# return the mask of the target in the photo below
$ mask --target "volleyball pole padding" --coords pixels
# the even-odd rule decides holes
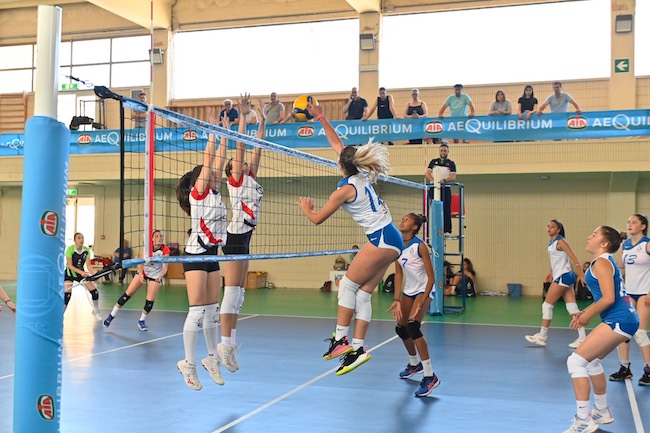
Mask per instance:
[[[26,122],[25,133],[23,181],[18,268],[13,427],[14,433],[48,433],[60,431],[63,319],[63,276],[65,268],[65,218],[69,155],[70,132],[65,125],[56,120],[58,85],[58,48],[60,44],[61,8],[42,5],[38,9],[38,74],[36,86],[35,116]]]
[[[445,286],[444,261],[443,218],[443,202],[439,200],[431,200],[429,211],[429,239],[433,250],[432,257],[435,279],[434,289],[435,291],[433,300],[430,305],[429,313],[433,315],[443,315],[444,311],[444,292]]]

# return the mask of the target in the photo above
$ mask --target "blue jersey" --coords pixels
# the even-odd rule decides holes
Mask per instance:
[[[342,208],[349,213],[355,222],[364,228],[366,234],[371,234],[383,228],[392,223],[392,217],[386,205],[377,195],[367,177],[364,173],[360,172],[356,174],[342,179],[338,184],[338,189],[348,185],[355,187],[356,193],[354,201],[343,203]]]
[[[601,258],[606,260],[611,264],[614,283],[614,290],[615,300],[613,304],[599,314],[602,321],[608,323],[639,323],[639,318],[635,309],[626,293],[621,274],[615,261],[612,254],[604,253],[592,262],[585,276],[585,280],[594,298],[594,302],[598,302],[602,298],[602,294],[599,282],[593,273],[592,268],[595,262]]]

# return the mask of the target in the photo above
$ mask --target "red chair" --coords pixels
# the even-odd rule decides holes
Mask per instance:
[[[460,196],[457,194],[453,194],[451,197],[451,215],[452,217],[456,217],[460,216]],[[463,202],[463,217],[465,214],[465,207]]]

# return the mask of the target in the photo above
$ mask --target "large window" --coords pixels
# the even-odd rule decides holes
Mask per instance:
[[[97,85],[105,85],[111,87],[127,87],[148,85],[150,81],[150,68],[148,54],[150,43],[150,36],[131,37],[65,42],[61,43],[59,54],[60,72],[59,81],[64,90],[71,88],[87,89]],[[14,46],[0,47],[0,93],[13,93],[34,90],[37,62],[37,49],[35,45]],[[71,76],[80,79],[82,83],[75,81]]]
[[[219,95],[236,95],[245,91],[255,94],[265,94],[273,91],[284,93],[320,92],[349,89],[358,84],[359,23],[355,18],[350,20],[195,32],[177,33],[174,38],[174,72],[173,93],[175,99],[212,97]]]
[[[610,0],[591,0],[585,1],[422,14],[386,17],[383,21],[380,66],[380,84],[387,87],[402,88],[452,85],[456,83],[477,84],[608,77],[610,73]]]
[[[650,2],[646,1],[636,1],[636,13],[634,26],[635,38],[635,74],[638,76],[650,76],[650,51],[648,48],[648,41],[650,41]]]

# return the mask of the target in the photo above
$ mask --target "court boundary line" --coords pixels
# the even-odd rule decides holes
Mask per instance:
[[[139,346],[164,340],[182,335],[182,332],[177,333],[153,339],[111,349],[100,352],[90,354],[62,361],[62,365],[106,354],[128,349]],[[258,315],[252,315],[248,316],[245,316],[238,319],[239,321],[246,320],[251,318],[258,317]],[[3,376],[0,376],[0,380],[10,378],[15,376],[15,373]]]
[[[339,365],[315,377],[266,403],[258,407],[212,432],[213,433],[221,433],[235,426],[268,408],[280,402],[298,392],[306,388],[312,384],[335,372],[339,367]],[[399,337],[395,334],[394,336],[382,342],[368,350],[369,353],[393,341]]]
[[[634,422],[636,431],[636,433],[645,433],[645,431],[641,417],[640,411],[638,405],[634,391],[631,379],[626,379],[625,382],[626,388]]]

